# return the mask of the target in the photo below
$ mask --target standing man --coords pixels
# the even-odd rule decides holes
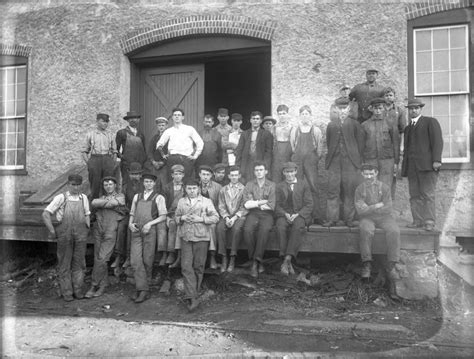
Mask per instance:
[[[248,252],[249,258],[252,262],[251,273],[252,277],[257,278],[259,273],[264,273],[263,258],[270,230],[275,222],[273,217],[276,203],[275,183],[266,179],[267,171],[265,162],[254,162],[254,169],[255,179],[246,184],[243,196],[244,200],[244,206],[249,212],[245,221],[244,228],[244,237],[248,247]]]
[[[219,123],[215,128],[217,132],[221,135],[222,148],[222,152],[221,159],[222,160],[226,157],[227,153],[225,148],[229,140],[229,135],[232,129],[228,122],[229,118],[229,114],[228,109],[224,108],[220,108],[218,109],[217,118],[219,122]]]
[[[149,144],[147,153],[148,161],[147,165],[150,172],[157,176],[157,190],[161,191],[165,184],[168,183],[168,174],[165,157],[167,152],[166,149],[157,149],[157,144],[166,129],[168,125],[168,120],[164,117],[159,117],[155,119],[157,131],[151,139]]]
[[[243,132],[239,139],[239,143],[235,151],[236,157],[236,162],[235,164],[241,168],[244,183],[252,180],[254,173],[255,162],[259,161],[263,161],[267,170],[271,167],[273,147],[273,135],[267,131],[261,129],[260,124],[261,126],[263,115],[258,111],[253,111],[250,118],[251,128]]]
[[[104,194],[101,198],[95,199],[91,202],[92,207],[96,209],[97,220],[94,225],[93,231],[94,243],[94,264],[92,274],[92,285],[89,291],[85,295],[86,298],[98,297],[103,294],[108,284],[108,271],[107,264],[113,252],[117,238],[117,233],[119,222],[123,219],[126,214],[123,210],[125,206],[125,195],[122,193],[117,193],[117,180],[113,177],[105,177],[102,181],[104,190]]]
[[[200,166],[205,165],[212,167],[221,161],[222,155],[222,149],[221,136],[217,129],[213,128],[214,122],[213,116],[208,114],[204,116],[203,125],[203,129],[200,134],[204,144],[203,149],[200,155],[197,159],[195,163],[195,171],[199,173]]]
[[[361,278],[369,278],[371,274],[372,250],[372,242],[376,228],[380,228],[385,231],[386,239],[388,267],[387,271],[391,279],[395,279],[397,275],[395,264],[398,263],[400,255],[400,232],[399,227],[393,216],[392,209],[392,202],[390,194],[390,188],[384,183],[377,180],[378,170],[376,165],[367,164],[363,164],[361,168],[364,182],[357,187],[355,194],[355,205],[360,218],[360,231],[359,246],[363,265],[361,273]]]
[[[237,148],[241,135],[243,131],[241,128],[243,118],[241,114],[237,113],[233,113],[231,117],[231,121],[232,127],[229,133],[228,138],[228,142],[223,142],[223,148],[226,154],[223,159],[223,163],[229,166],[234,166],[236,161],[235,150]]]
[[[192,179],[188,179],[185,186],[187,196],[179,200],[176,212],[176,221],[178,224],[178,235],[181,240],[182,252],[181,256],[182,260],[182,274],[184,278],[185,299],[189,300],[188,310],[192,311],[198,307],[199,303],[198,297],[203,277],[208,248],[211,235],[211,224],[215,224],[219,221],[219,216],[211,200],[200,195],[198,182]]]
[[[371,114],[368,108],[372,99],[377,98],[383,97],[384,86],[377,84],[378,70],[374,69],[368,69],[366,72],[366,82],[364,83],[358,84],[353,87],[349,94],[349,99],[352,101],[356,101],[358,105],[358,116],[357,120],[361,123],[365,121],[370,118]]]
[[[86,196],[81,192],[82,178],[80,175],[70,175],[68,178],[68,191],[62,194],[55,196],[51,203],[43,211],[42,218],[49,232],[48,238],[57,240],[58,277],[61,294],[64,300],[68,302],[74,300],[73,295],[76,299],[80,299],[84,298],[83,288],[84,280],[84,272],[86,268],[85,257],[88,234],[90,226],[90,217],[89,202]],[[51,216],[55,214],[59,224],[55,229],[52,223]]]
[[[109,122],[109,115],[101,113],[96,115],[96,129],[87,133],[86,138],[85,145],[82,152],[82,157],[88,168],[88,176],[91,192],[90,199],[99,198],[101,190],[101,182],[102,178],[113,175],[115,168],[117,156],[117,149],[113,134],[107,129]]]
[[[158,142],[156,148],[163,150],[164,146],[168,144],[168,150],[167,165],[169,173],[171,173],[171,168],[176,164],[181,164],[185,169],[185,177],[189,178],[193,176],[194,168],[194,162],[200,155],[203,149],[204,143],[202,139],[193,127],[183,124],[184,116],[184,110],[175,107],[172,111],[173,126],[165,130]]]
[[[307,229],[306,227],[311,224],[312,220],[313,202],[311,190],[306,181],[297,179],[297,165],[292,162],[288,162],[282,165],[285,180],[277,185],[276,190],[276,205],[275,214],[277,218],[276,223],[276,232],[280,247],[280,256],[284,258],[281,267],[281,272],[286,275],[295,273],[292,264],[292,259],[296,259],[300,246],[306,235]]]
[[[129,167],[132,162],[138,162],[143,166],[146,159],[145,136],[137,129],[140,121],[141,115],[134,111],[131,111],[123,118],[129,123],[128,126],[118,131],[116,135],[116,141],[117,147],[121,161],[120,165],[122,178],[122,186],[126,185],[129,181],[128,172]]]
[[[337,98],[330,108],[330,121],[339,117],[340,111],[337,111],[337,107],[336,101],[343,101],[347,100],[349,104],[348,105],[345,110],[347,117],[350,117],[357,121],[358,115],[358,106],[357,102],[349,100],[349,95],[351,90],[350,86],[346,84],[343,84],[340,89],[339,93],[340,97]]]
[[[283,104],[277,106],[278,121],[274,128],[274,143],[272,165],[272,180],[277,183],[281,182],[284,178],[282,171],[283,164],[290,161],[293,151],[290,142],[290,134],[292,130],[292,126],[290,122],[291,119],[288,113],[289,111],[289,107]]]
[[[435,228],[436,217],[435,194],[438,172],[441,167],[443,144],[442,132],[439,122],[434,118],[421,115],[422,109],[425,104],[420,99],[410,99],[407,105],[410,124],[405,128],[404,137],[404,151],[402,167],[402,176],[408,177],[410,201],[413,222],[407,226],[411,228],[422,227],[428,231],[433,231]]]

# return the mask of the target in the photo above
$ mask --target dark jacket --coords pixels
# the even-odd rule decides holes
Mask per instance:
[[[340,120],[331,121],[328,125],[326,131],[326,138],[328,150],[325,166],[327,170],[330,165],[338,147],[341,134],[342,132],[347,149],[349,158],[356,168],[360,168],[362,161],[361,155],[364,144],[364,134],[361,125],[356,121],[351,118],[347,118],[341,126]]]
[[[256,140],[256,161],[264,161],[266,165],[266,169],[270,171],[271,162],[272,158],[273,146],[273,137],[271,133],[265,130],[261,129],[258,132]],[[243,132],[240,137],[238,145],[235,151],[236,159],[236,165],[242,169],[243,173],[251,165],[250,160],[251,129],[250,129]],[[252,178],[247,178],[248,181]],[[250,170],[253,172],[253,169]]]
[[[133,162],[137,162],[143,165],[147,157],[146,155],[145,140],[144,134],[138,131],[136,136],[132,133],[128,126],[127,127],[119,130],[116,135],[116,143],[118,152],[118,156],[121,158],[122,162],[129,164]],[[127,146],[127,136],[136,137],[141,140],[141,145],[136,148],[128,148],[131,146]]]
[[[174,198],[175,198],[174,187],[173,181],[170,182],[164,186],[162,193],[165,199],[166,205],[167,210],[168,208],[168,216],[170,217],[174,216],[177,206],[178,200],[175,201],[175,206],[173,206]],[[184,188],[184,184],[183,186],[183,198],[185,194]]]
[[[402,176],[407,177],[408,175],[408,160],[415,162],[416,169],[419,171],[433,171],[433,162],[441,162],[441,159],[443,147],[443,141],[441,128],[439,122],[434,118],[421,116],[415,126],[409,125],[405,128],[404,135],[404,152],[402,166]]]
[[[293,189],[293,212],[289,207],[287,201],[288,201],[289,187],[288,183],[285,181],[279,183],[276,188],[276,202],[275,215],[278,217],[285,217],[285,213],[293,214],[298,213],[305,221],[307,226],[311,223],[312,217],[313,205],[314,205],[310,187],[305,180],[298,180]]]
[[[149,161],[166,162],[166,161],[163,157],[164,154],[167,154],[167,145],[162,149],[157,149],[156,146],[162,134],[161,135],[158,131],[151,139],[148,146],[147,156]]]
[[[399,133],[397,127],[390,125],[384,118],[378,119],[372,116],[361,125],[364,131],[364,149],[362,153],[364,161],[386,159],[394,159],[395,164],[399,163],[400,144],[399,143]]]

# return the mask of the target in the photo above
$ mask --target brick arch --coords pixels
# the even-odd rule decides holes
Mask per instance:
[[[466,8],[472,6],[473,0],[432,0],[428,2],[424,1],[415,3],[407,4],[406,9],[406,15],[408,20],[414,19],[419,17],[424,16],[455,9]]]
[[[193,36],[220,35],[237,36],[248,37],[270,41],[273,35],[276,25],[273,21],[254,20],[254,19],[242,16],[205,15],[203,16],[192,16],[175,19],[164,22],[151,27],[143,28],[128,34],[120,40],[120,45],[124,54],[129,54],[147,46],[168,40]]]
[[[29,57],[32,48],[31,47],[17,44],[6,44],[0,43],[0,55],[19,56],[25,57]]]

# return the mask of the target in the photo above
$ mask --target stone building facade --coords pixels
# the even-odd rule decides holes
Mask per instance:
[[[80,162],[80,151],[85,133],[94,125],[96,112],[105,112],[111,115],[111,129],[115,131],[127,124],[121,119],[129,109],[142,110],[137,82],[150,64],[139,54],[166,58],[160,66],[173,65],[173,54],[180,53],[179,64],[193,65],[193,56],[183,57],[184,50],[198,43],[208,51],[215,50],[226,61],[225,53],[242,55],[238,47],[254,50],[262,56],[253,59],[247,70],[244,65],[238,71],[248,71],[259,64],[268,70],[267,87],[263,87],[262,101],[266,103],[264,111],[275,114],[277,105],[283,103],[290,107],[290,114],[296,117],[301,106],[308,105],[313,109],[314,121],[324,129],[329,119],[329,108],[343,82],[352,85],[365,81],[365,69],[374,67],[380,70],[379,82],[396,89],[400,105],[414,91],[411,76],[413,69],[412,33],[419,19],[440,19],[443,26],[452,18],[453,24],[465,24],[472,33],[472,0],[405,1],[401,0],[328,0],[321,1],[291,0],[212,1],[174,0],[124,2],[119,0],[73,1],[60,0],[13,1],[0,2],[0,58],[3,67],[17,64],[15,59],[22,58],[26,71],[26,118],[23,127],[17,127],[17,138],[24,136],[24,156],[17,169],[0,165],[1,200],[4,204],[3,214],[13,213],[20,190],[35,190],[59,176],[68,165]],[[440,174],[438,203],[439,225],[448,240],[451,230],[473,231],[473,160],[472,111],[467,118],[468,135],[467,154],[461,163],[448,163]],[[406,179],[399,182],[396,207],[401,217],[410,219]],[[248,84],[238,86],[243,93],[260,84],[250,75],[243,75]],[[233,112],[241,112],[248,117],[247,109],[233,106],[231,99],[226,105]],[[235,41],[230,49],[218,48],[227,39]],[[193,49],[195,62],[199,62],[200,49]],[[235,78],[229,77],[227,87],[232,90]],[[148,123],[162,112],[143,120]],[[206,79],[206,86],[211,87],[212,79]],[[472,99],[468,89],[469,112]],[[457,20],[460,12],[467,20]],[[205,94],[212,93],[212,89],[206,87]]]

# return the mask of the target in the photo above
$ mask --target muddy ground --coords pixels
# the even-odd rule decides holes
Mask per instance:
[[[72,356],[116,357],[121,356],[199,356],[257,356],[282,357],[286,355],[298,356],[305,352],[308,357],[334,355],[353,357],[366,357],[370,353],[375,357],[443,357],[460,356],[471,357],[474,353],[474,290],[446,269],[439,267],[440,298],[417,301],[394,300],[389,297],[385,287],[378,283],[361,281],[358,275],[359,264],[357,256],[345,255],[316,255],[301,258],[297,271],[304,274],[287,277],[280,275],[278,258],[267,258],[267,271],[256,280],[249,277],[245,254],[240,258],[236,272],[231,274],[208,270],[204,279],[201,305],[194,313],[189,313],[182,300],[182,284],[179,271],[156,270],[151,299],[141,304],[134,304],[130,298],[134,291],[132,280],[124,273],[117,277],[110,271],[111,284],[104,295],[98,298],[65,302],[59,297],[54,267],[55,257],[37,248],[32,251],[18,251],[2,258],[2,276],[28,266],[33,268],[9,281],[1,281],[0,286],[3,305],[2,352],[5,356],[19,357]],[[169,293],[158,293],[165,280],[170,280],[171,286]],[[90,265],[85,282],[90,283]]]

